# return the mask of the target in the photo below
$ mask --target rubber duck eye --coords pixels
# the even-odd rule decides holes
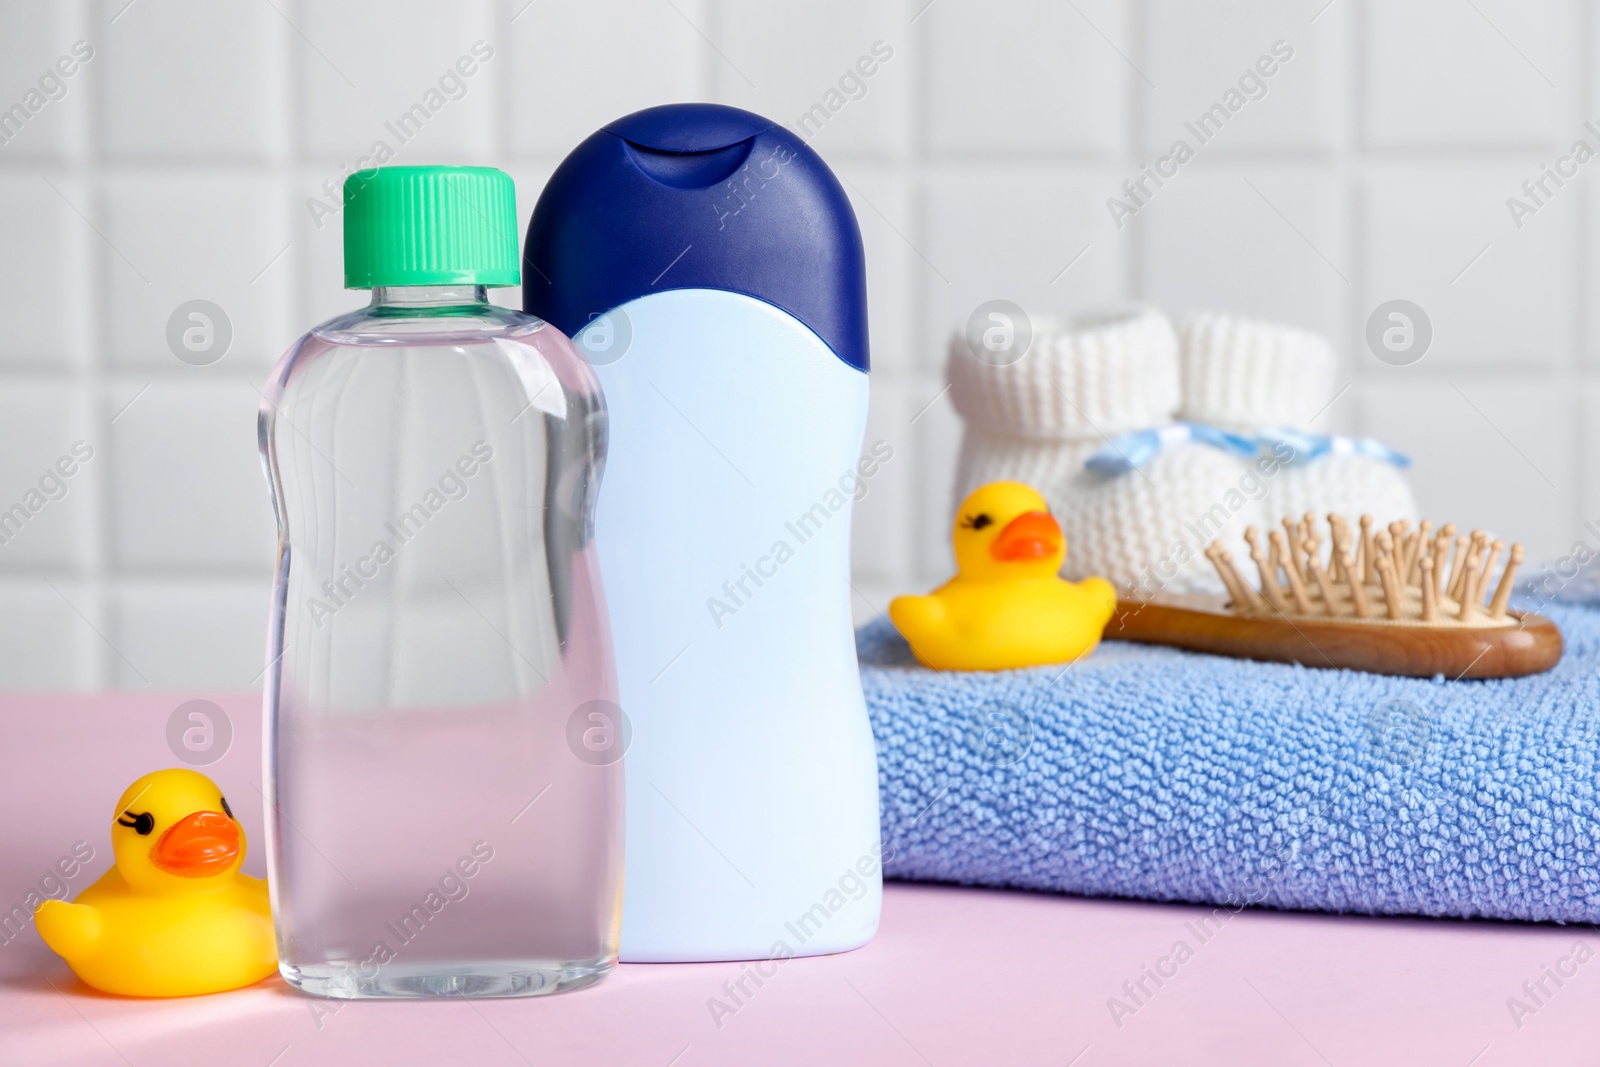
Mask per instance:
[[[974,530],[981,530],[993,524],[993,520],[991,516],[986,513],[981,513],[967,521],[967,525]]]
[[[147,812],[135,815],[130,811],[125,811],[118,820],[118,824],[135,829],[136,833],[142,836],[147,836],[153,832],[155,821],[152,815]]]
[[[223,811],[231,820],[234,816],[225,797],[219,797]]]

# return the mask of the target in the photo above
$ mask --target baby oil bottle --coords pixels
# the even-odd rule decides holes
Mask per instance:
[[[580,988],[604,977],[617,961],[621,899],[624,740],[608,624],[592,538],[593,509],[606,445],[606,410],[594,372],[561,332],[535,316],[489,304],[486,289],[518,285],[520,270],[513,180],[493,168],[402,166],[355,173],[344,185],[345,286],[371,290],[370,304],[311,329],[277,363],[263,397],[258,437],[279,531],[265,689],[264,749],[270,884],[282,976],[304,992],[334,997],[522,996]]]

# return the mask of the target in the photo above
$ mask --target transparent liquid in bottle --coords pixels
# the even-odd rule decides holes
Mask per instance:
[[[591,537],[593,504],[605,447],[605,409],[593,373],[564,336],[535,318],[487,304],[481,287],[375,289],[373,305],[313,329],[282,358],[268,385],[260,417],[260,444],[281,532],[266,684],[265,751],[269,871],[282,974],[306,992],[338,997],[530,995],[583,987],[606,975],[616,960],[622,877],[623,740],[609,634]]]

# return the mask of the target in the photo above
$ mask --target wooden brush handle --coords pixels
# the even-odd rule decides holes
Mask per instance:
[[[1271,662],[1296,663],[1312,668],[1351,669],[1390,675],[1481,679],[1523,676],[1553,667],[1563,654],[1562,636],[1552,621],[1536,614],[1509,613],[1515,623],[1496,626],[1436,626],[1368,619],[1312,617],[1291,619],[1278,614],[1242,615],[1230,611],[1222,596],[1213,594],[1163,594],[1149,600],[1122,600],[1105,632],[1106,639],[1165,644],[1194,651]]]

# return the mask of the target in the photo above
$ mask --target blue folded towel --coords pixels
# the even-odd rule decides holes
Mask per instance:
[[[919,666],[887,620],[878,619],[857,633],[863,683],[878,747],[886,876],[1147,899],[1364,913],[1600,922],[1600,609],[1554,604],[1543,609],[1564,631],[1566,655],[1553,671],[1517,680],[1454,682],[1258,663],[1110,641],[1075,666],[994,673],[938,673]]]

